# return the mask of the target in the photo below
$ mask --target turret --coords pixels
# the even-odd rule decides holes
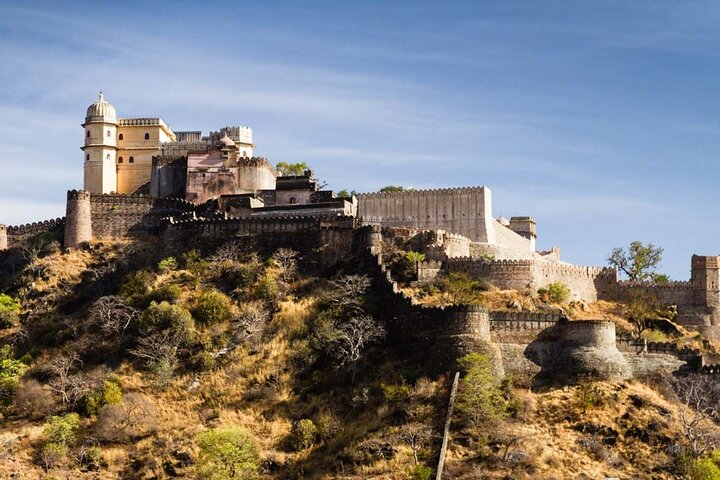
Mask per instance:
[[[64,246],[67,248],[76,248],[79,244],[92,240],[92,225],[90,193],[85,191],[70,190],[67,194],[66,220],[65,227]]]
[[[693,255],[691,261],[691,282],[693,289],[694,300],[696,305],[700,305],[708,307],[716,307],[720,306],[720,257],[716,256],[705,256]]]
[[[535,251],[535,241],[537,237],[536,223],[533,217],[522,216],[524,217],[511,217],[510,221],[509,228],[519,235],[531,241],[531,250]]]
[[[6,225],[2,224],[0,224],[0,251],[6,250],[8,247],[8,242],[7,229]]]
[[[117,170],[116,163],[117,141],[117,127],[118,123],[115,109],[112,105],[105,101],[102,92],[99,93],[99,99],[88,107],[85,120],[82,126],[84,130],[84,143],[82,147],[84,160],[84,190],[91,193],[108,193],[117,191]]]

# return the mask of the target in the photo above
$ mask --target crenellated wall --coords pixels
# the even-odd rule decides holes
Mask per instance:
[[[61,234],[65,225],[65,217],[26,224],[15,226],[0,225],[0,250],[4,250],[15,246],[30,238],[40,234],[54,232]]]

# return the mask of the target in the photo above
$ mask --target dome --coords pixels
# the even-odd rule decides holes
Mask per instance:
[[[86,123],[97,122],[117,123],[116,112],[115,108],[109,103],[105,101],[102,90],[99,95],[99,99],[88,107],[86,114]]]
[[[214,146],[222,148],[225,147],[236,147],[236,143],[230,138],[226,135],[225,135],[216,142]]]

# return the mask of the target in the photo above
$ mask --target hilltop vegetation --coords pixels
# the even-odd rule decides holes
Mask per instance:
[[[0,333],[1,477],[38,478],[366,478],[429,479],[434,472],[451,383],[444,375],[430,375],[421,365],[396,353],[383,322],[383,308],[358,262],[351,258],[329,271],[313,270],[311,258],[284,248],[265,258],[230,241],[211,251],[169,251],[155,239],[135,241],[95,242],[66,253],[46,241],[31,258],[1,257]],[[680,414],[690,402],[660,380],[651,386],[640,382],[594,383],[535,393],[492,375],[486,356],[472,355],[462,360],[468,372],[461,383],[444,478],[681,478],[715,478],[704,474],[717,470],[714,453],[715,413],[700,405],[699,421],[689,426]],[[688,430],[703,438],[694,446]],[[702,385],[701,391],[714,393],[713,386]]]

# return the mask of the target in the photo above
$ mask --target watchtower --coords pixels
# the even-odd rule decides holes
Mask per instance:
[[[691,282],[693,289],[694,303],[698,306],[715,307],[720,306],[720,257],[716,256],[705,256],[693,255],[691,261]]]
[[[104,100],[103,93],[99,92],[99,99],[88,107],[85,120],[82,126],[84,130],[84,143],[82,147],[84,159],[84,191],[97,194],[117,192],[117,171],[116,164],[117,142],[117,127],[118,123],[115,108]]]

